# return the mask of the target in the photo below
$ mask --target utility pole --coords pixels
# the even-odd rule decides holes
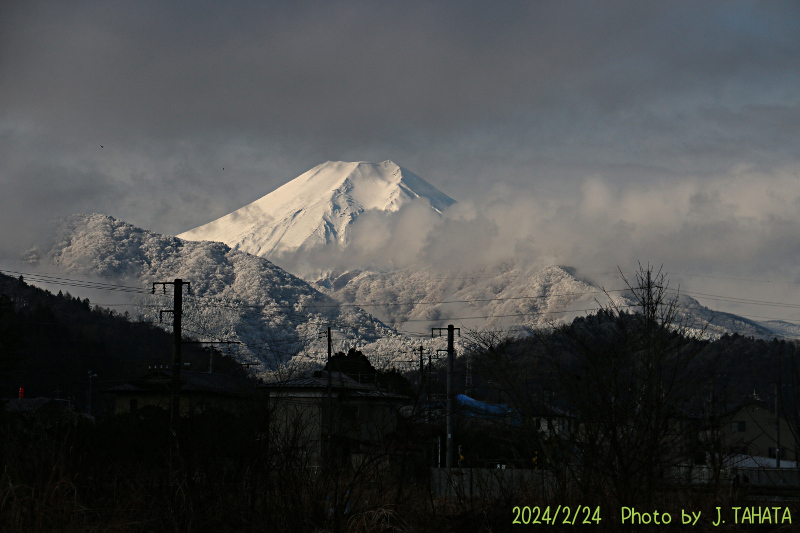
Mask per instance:
[[[88,416],[92,416],[92,382],[93,378],[97,377],[97,374],[90,370],[88,371],[89,387],[88,396],[87,409]]]
[[[471,396],[471,392],[473,382],[472,379],[472,357],[468,354],[466,364],[466,369],[467,367],[465,382],[465,396]]]
[[[191,287],[190,282],[184,282],[181,278],[177,278],[172,282],[157,282],[153,284],[152,292],[155,294],[156,285],[161,285],[166,295],[166,285],[174,285],[174,301],[173,310],[160,310],[160,320],[164,312],[171,312],[173,315],[173,352],[171,397],[171,406],[170,427],[174,437],[176,434],[176,428],[180,414],[179,410],[180,404],[180,379],[181,357],[182,319],[182,289],[183,285],[187,285],[191,295]]]
[[[427,400],[427,391],[425,371],[424,362],[424,346],[420,344],[419,349],[419,361],[420,379],[420,383],[419,400],[423,401]]]
[[[424,362],[424,346],[420,344],[419,349],[419,364],[420,378],[419,395],[418,400],[421,404],[427,400],[427,391],[426,376]],[[422,407],[423,411],[424,413],[424,407]]]
[[[333,424],[334,419],[333,414],[332,389],[332,340],[331,327],[327,326],[327,350],[328,372],[328,400],[329,422],[329,450],[332,454],[332,448]]]
[[[228,345],[228,356],[231,357],[230,352],[230,344],[243,344],[239,341],[185,341],[181,344],[224,344]],[[209,366],[208,373],[213,373],[214,351],[212,348],[210,352]],[[238,363],[244,366],[246,366],[249,370],[249,366],[255,366],[255,363]]]
[[[780,469],[780,423],[779,404],[779,400],[780,388],[779,384],[774,384],[775,392],[775,406],[776,416],[775,420],[776,434],[776,445],[775,449],[776,459],[776,468]]]
[[[775,419],[776,427],[776,468],[780,469],[780,425],[779,402],[782,404],[781,368],[781,351],[778,355],[777,374],[777,382],[775,386],[775,401],[776,421]],[[783,482],[782,477],[780,482]]]
[[[458,330],[460,337],[460,328],[455,328],[452,324],[445,328],[432,328],[432,337],[435,337],[437,330],[441,336],[441,331],[447,330],[448,342],[447,350],[448,354],[447,359],[447,375],[446,379],[447,397],[447,422],[446,459],[445,463],[448,470],[452,468],[453,434],[453,386],[452,382],[454,359],[454,336],[455,330]]]
[[[424,370],[423,353],[423,349],[424,349],[423,345],[420,345],[419,349],[420,357],[419,361],[420,369],[420,374],[421,384],[424,383]]]
[[[326,330],[327,342],[327,362],[328,392],[328,441],[327,445],[328,449],[328,457],[331,458],[332,454],[333,419],[332,384],[332,337],[331,328],[329,325]]]

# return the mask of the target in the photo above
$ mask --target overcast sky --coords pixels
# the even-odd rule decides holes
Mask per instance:
[[[460,202],[463,217],[488,223],[503,252],[523,249],[543,262],[573,264],[587,272],[609,270],[641,260],[664,264],[687,287],[800,304],[800,2],[546,2],[233,2],[47,2],[6,0],[0,8],[0,257],[11,257],[27,247],[49,218],[77,212],[100,212],[161,233],[176,234],[238,209],[325,160],[397,161]],[[800,316],[792,311],[766,306],[763,316]]]

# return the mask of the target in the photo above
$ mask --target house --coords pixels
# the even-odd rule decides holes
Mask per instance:
[[[397,430],[399,407],[409,400],[406,396],[381,390],[373,384],[360,383],[342,372],[317,371],[313,375],[260,385],[259,388],[267,395],[270,410],[273,439],[278,438],[280,447],[297,451],[311,464],[320,464],[323,457],[337,457],[343,461],[350,459],[355,463],[385,443],[387,437]]]
[[[52,398],[38,397],[36,398],[17,398],[6,400],[2,407],[8,415],[34,419],[45,422],[52,423],[57,423],[67,421],[74,422],[83,416],[77,410],[70,400]]]
[[[257,394],[257,388],[246,379],[228,374],[208,373],[188,371],[181,371],[180,376],[180,411],[181,415],[196,414],[210,408],[233,412],[240,410],[246,403],[253,400]],[[114,395],[115,402],[114,413],[119,414],[131,412],[146,406],[155,406],[168,410],[171,404],[172,388],[172,372],[168,370],[155,370],[138,379],[114,387],[105,391]]]
[[[788,422],[783,416],[776,417],[775,412],[764,402],[754,398],[750,398],[721,417],[720,427],[721,441],[726,452],[736,454],[776,459],[779,454],[780,460],[797,461],[797,446]],[[776,438],[779,431],[780,437],[780,446],[776,446]]]

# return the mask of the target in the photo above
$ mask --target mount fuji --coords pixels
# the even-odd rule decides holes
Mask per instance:
[[[272,260],[284,256],[336,246],[344,249],[351,239],[349,234],[354,222],[362,213],[372,210],[387,213],[395,212],[405,205],[422,200],[434,212],[440,215],[455,201],[415,174],[391,161],[379,163],[329,161],[315,167],[261,198],[218,219],[178,235],[182,239],[194,241],[220,241],[235,249]]]
[[[266,258],[310,282],[315,288],[345,305],[362,305],[388,326],[417,333],[452,320],[474,328],[495,327],[530,330],[567,320],[597,307],[599,297],[606,304],[604,292],[590,281],[579,279],[573,268],[535,264],[514,260],[477,268],[462,265],[446,272],[420,264],[397,269],[385,264],[386,247],[356,257],[361,265],[337,265],[335,252],[356,255],[358,220],[369,220],[373,226],[415,202],[434,217],[427,221],[435,223],[455,201],[417,175],[391,161],[379,163],[329,161],[315,167],[263,197],[223,217],[178,235],[182,239],[194,241],[221,241],[235,250]],[[797,334],[782,324],[763,324],[725,313],[715,313],[691,298],[681,297],[681,308],[700,324],[712,322],[707,331],[712,335],[736,332],[763,338]],[[380,236],[391,244],[408,236],[396,231]],[[622,296],[613,298],[620,305],[630,304]]]
[[[373,268],[369,263],[311,281],[293,275],[272,262],[278,252],[288,255],[347,247],[358,218],[369,227],[411,206],[411,215],[421,218],[414,227],[418,232],[437,220],[455,201],[419,177],[388,160],[380,164],[329,162],[319,165],[266,196],[230,214],[175,238],[142,229],[104,215],[74,215],[63,220],[43,259],[61,271],[121,282],[146,289],[154,283],[178,277],[191,281],[194,295],[184,300],[186,330],[199,338],[240,341],[239,358],[258,363],[264,371],[286,363],[319,364],[326,350],[319,332],[329,325],[336,326],[337,350],[356,346],[381,366],[405,367],[416,363],[408,358],[423,345],[435,352],[443,340],[426,338],[429,328],[455,324],[475,331],[489,328],[524,334],[555,323],[563,323],[611,302],[626,307],[631,303],[618,290],[607,293],[573,268],[535,264],[522,258],[480,267],[454,263],[446,270],[421,263],[398,269]],[[798,326],[786,323],[761,323],[725,313],[716,313],[690,298],[681,297],[681,312],[701,325],[712,322],[707,332],[716,337],[731,331],[762,338],[798,337]],[[156,322],[160,309],[170,308],[170,296],[138,292],[131,303],[142,320]],[[396,231],[378,235],[388,246],[365,258],[376,263],[404,237]],[[307,256],[318,261],[312,268],[329,268],[322,253]]]

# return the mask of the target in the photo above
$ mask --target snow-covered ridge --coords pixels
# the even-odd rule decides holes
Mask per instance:
[[[572,319],[608,303],[608,296],[598,287],[577,278],[572,268],[558,266],[540,267],[518,263],[506,262],[487,268],[442,272],[426,268],[411,268],[390,272],[347,272],[331,279],[318,280],[316,287],[344,303],[357,303],[385,323],[399,329],[423,332],[430,326],[441,326],[443,321],[452,320],[459,326],[477,329],[509,328],[518,331],[530,331]],[[627,303],[623,298],[612,296],[615,302],[623,305]]]
[[[433,211],[440,214],[455,201],[415,174],[389,160],[380,163],[328,161],[310,170],[263,197],[223,217],[178,235],[182,239],[198,241],[207,240],[223,242],[234,248],[262,257],[270,257],[337,244],[344,247],[348,242],[348,229],[360,214],[369,210],[395,212],[404,205],[417,200],[427,201]]]
[[[407,269],[390,273],[352,272],[322,284],[325,294],[267,260],[214,241],[193,242],[146,231],[105,215],[75,215],[64,220],[46,259],[68,272],[103,278],[146,289],[136,297],[137,309],[130,314],[158,323],[158,310],[172,307],[172,293],[149,295],[152,283],[181,278],[192,283],[192,294],[184,297],[184,327],[187,334],[203,340],[238,340],[244,343],[237,352],[240,359],[260,363],[263,370],[289,361],[313,366],[325,363],[326,339],[319,334],[331,325],[334,329],[334,351],[358,347],[379,367],[415,368],[420,345],[430,354],[443,347],[444,338],[430,339],[430,328],[451,324],[469,330],[493,329],[521,335],[534,329],[568,321],[608,303],[608,295],[592,283],[581,280],[571,268],[555,266],[545,268],[509,263],[482,270],[444,273],[423,269]],[[772,331],[754,322],[729,315],[715,318],[708,332],[713,336],[735,331],[771,339]],[[698,319],[700,326],[715,313],[684,296],[681,303],[685,313]],[[465,353],[467,334],[458,341],[457,353]],[[610,296],[619,305],[627,304],[623,296]],[[402,335],[385,324],[402,331],[425,335]]]
[[[244,343],[240,351],[242,357],[271,366],[298,356],[313,358],[324,350],[318,333],[330,325],[336,328],[338,344],[361,345],[395,335],[391,330],[356,306],[339,306],[338,302],[314,289],[309,284],[262,258],[251,255],[217,242],[191,242],[141,229],[108,216],[98,214],[69,216],[62,222],[53,247],[48,254],[48,260],[67,273],[75,273],[112,280],[150,290],[154,282],[172,281],[175,277],[191,282],[192,294],[184,297],[184,325],[186,333],[204,340],[237,340]],[[138,310],[133,315],[141,314],[145,319],[158,322],[158,310],[172,307],[171,293],[150,295],[145,292],[137,296]]]
[[[320,290],[345,303],[356,303],[386,324],[400,331],[427,332],[430,328],[452,323],[470,329],[501,329],[520,335],[539,329],[569,322],[576,317],[593,313],[601,307],[613,306],[622,311],[640,312],[628,291],[606,291],[589,281],[581,279],[578,272],[569,267],[557,266],[539,267],[518,262],[505,262],[486,268],[445,272],[422,268],[409,268],[391,272],[351,271],[318,280],[315,284]],[[775,337],[800,338],[800,328],[794,324],[756,321],[728,313],[715,312],[688,295],[680,295],[678,302],[678,321],[687,328],[688,334],[710,339],[733,333],[769,340]]]

